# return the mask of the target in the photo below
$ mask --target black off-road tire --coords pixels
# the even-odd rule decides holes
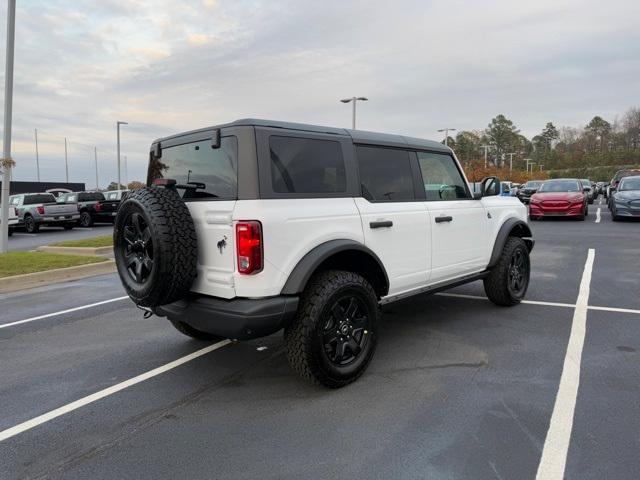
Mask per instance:
[[[220,341],[225,338],[222,337],[198,330],[187,324],[183,322],[175,320],[170,320],[170,323],[180,332],[185,335],[200,341]]]
[[[498,262],[491,270],[490,274],[483,280],[485,292],[490,301],[497,305],[504,306],[512,306],[521,302],[525,295],[529,284],[530,270],[529,251],[525,242],[520,237],[509,236],[504,246]],[[511,266],[511,261],[518,250],[524,257],[526,265],[526,269],[523,273],[525,280],[524,288],[520,291],[514,291],[510,286],[510,279],[509,275]]]
[[[187,295],[197,274],[197,238],[193,220],[187,207],[175,190],[153,187],[135,191],[120,205],[114,226],[114,254],[119,275],[126,291],[132,300],[138,305],[151,308],[177,301]],[[131,223],[134,218],[141,222],[147,235],[147,240],[136,247],[145,258],[152,258],[151,267],[144,270],[149,274],[140,282],[133,271],[128,268],[126,259],[131,259],[131,243],[125,238],[125,234],[131,234]]]
[[[287,359],[293,370],[306,379],[314,383],[332,388],[339,388],[355,381],[364,373],[374,355],[376,347],[380,312],[376,293],[368,281],[364,278],[352,272],[330,270],[319,273],[311,279],[302,295],[296,319],[285,329],[284,336]],[[352,363],[345,366],[338,366],[331,362],[326,351],[321,337],[329,310],[337,299],[346,294],[355,295],[363,301],[369,318],[366,345]]]
[[[40,227],[38,223],[36,223],[34,218],[30,215],[25,215],[24,220],[25,229],[27,233],[34,234],[39,232]]]
[[[84,211],[80,213],[80,218],[78,222],[81,227],[88,228],[92,227],[94,223],[93,219],[88,211]]]

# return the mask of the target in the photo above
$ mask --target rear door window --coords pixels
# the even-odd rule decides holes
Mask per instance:
[[[450,155],[430,152],[417,152],[420,169],[422,175],[426,198],[427,201],[435,201],[467,199],[471,198],[467,185],[454,159]]]
[[[411,167],[411,159],[408,151],[388,148],[365,146],[357,146],[357,159],[363,197],[372,202],[387,202],[410,201],[415,199],[414,185]]]
[[[33,194],[31,195],[26,195],[23,204],[25,205],[29,205],[47,203],[56,203],[55,197],[51,194]]]
[[[307,194],[340,193],[346,192],[347,185],[345,163],[340,142],[327,140],[295,137],[271,136],[269,140],[271,178],[273,191],[277,193],[298,193]]]
[[[104,200],[104,196],[102,193],[96,192],[90,192],[88,193],[83,193],[79,194],[78,198],[80,202],[93,201],[100,201]]]
[[[184,199],[209,200],[228,200],[237,198],[237,157],[238,148],[236,136],[222,137],[220,148],[212,149],[210,138],[205,140],[169,147],[163,148],[161,158],[152,157],[149,165],[148,178],[149,183],[161,178],[174,179],[179,184],[193,187],[177,190]]]

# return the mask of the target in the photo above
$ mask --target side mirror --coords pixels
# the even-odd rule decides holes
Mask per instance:
[[[495,196],[500,195],[500,181],[498,177],[492,176],[494,177],[485,177],[481,182],[481,197],[491,196]]]
[[[590,189],[590,187],[585,187],[587,186],[583,187],[583,192],[588,192]]]

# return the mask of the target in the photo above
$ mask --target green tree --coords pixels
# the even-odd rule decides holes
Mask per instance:
[[[486,136],[490,143],[495,144],[495,152],[496,166],[500,166],[500,161],[503,157],[504,154],[512,152],[519,142],[520,138],[519,131],[511,120],[507,119],[504,115],[500,114],[493,118],[485,131]]]
[[[606,150],[606,141],[611,132],[611,124],[599,116],[595,116],[585,128],[585,134],[588,138],[593,151],[599,150],[601,152]]]
[[[460,160],[464,162],[470,162],[477,159],[481,142],[481,138],[478,133],[470,131],[461,131],[456,135],[455,142],[455,148],[453,147]]]
[[[548,122],[545,127],[542,131],[541,136],[544,141],[545,147],[547,151],[551,150],[553,142],[559,138],[559,132],[554,125],[550,122]]]

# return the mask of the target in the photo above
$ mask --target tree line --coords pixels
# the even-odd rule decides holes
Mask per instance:
[[[461,131],[454,137],[448,137],[447,143],[456,153],[468,173],[473,173],[473,178],[493,170],[503,173],[499,176],[505,179],[554,178],[566,176],[608,181],[619,168],[640,165],[640,108],[633,107],[611,121],[606,120],[600,116],[594,116],[584,127],[557,127],[551,122],[547,122],[538,134],[529,139],[521,134],[514,122],[502,114],[496,115],[484,130]],[[530,173],[526,173],[528,164]]]

